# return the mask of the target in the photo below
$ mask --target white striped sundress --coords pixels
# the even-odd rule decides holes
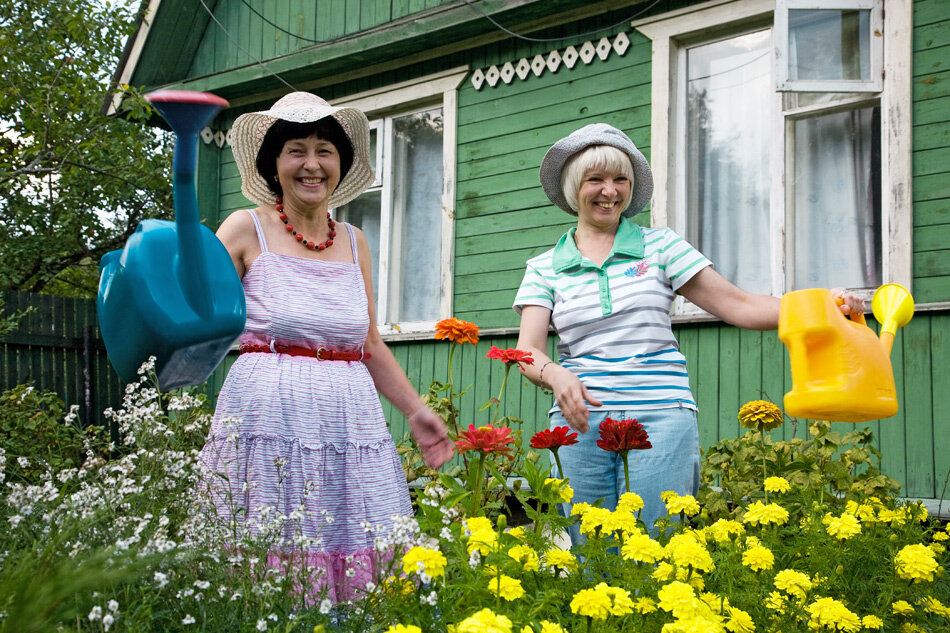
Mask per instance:
[[[364,588],[373,574],[373,534],[367,532],[363,522],[391,530],[394,515],[412,514],[406,478],[386,423],[373,380],[363,362],[333,361],[271,353],[240,354],[231,368],[219,396],[208,442],[202,452],[203,464],[219,475],[211,478],[216,482],[215,505],[221,518],[236,517],[251,532],[257,534],[256,523],[269,506],[288,517],[303,507],[303,519],[288,522],[283,531],[286,539],[302,536],[315,540],[306,549],[307,564],[323,572],[310,595],[327,590],[327,597],[334,602],[346,600]],[[337,350],[360,350],[365,342],[369,324],[364,280],[358,265],[356,239],[352,227],[342,221],[349,235],[355,262],[331,262],[269,252],[257,215],[251,210],[262,253],[246,271],[243,282],[247,303],[247,324],[240,343],[290,345]],[[281,554],[275,551],[272,563],[279,562]]]

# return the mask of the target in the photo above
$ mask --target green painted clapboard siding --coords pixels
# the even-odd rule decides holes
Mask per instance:
[[[247,53],[259,60],[267,60],[303,50],[315,44],[354,34],[383,24],[421,10],[455,2],[455,0],[434,0],[428,3],[415,3],[396,0],[295,0],[246,0],[263,18],[253,13],[237,0],[208,2],[221,26],[210,20],[201,34],[202,38],[187,76],[196,77],[211,74],[255,63]],[[223,31],[222,26],[234,39],[233,43]],[[267,24],[264,19],[272,23],[280,28]],[[182,28],[181,33],[190,33]]]
[[[913,237],[913,291],[917,302],[950,301],[950,265],[945,263],[950,257],[950,214],[947,207],[950,202],[950,98],[950,19],[945,4],[935,0],[922,0],[914,3],[913,62],[913,100],[914,104],[913,165],[914,232]]]

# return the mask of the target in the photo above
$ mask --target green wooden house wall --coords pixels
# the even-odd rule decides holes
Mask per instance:
[[[454,316],[477,323],[486,333],[477,347],[465,345],[455,359],[454,373],[460,386],[473,386],[462,400],[462,423],[485,424],[490,413],[477,410],[498,388],[504,368],[483,358],[489,346],[514,347],[518,319],[510,307],[527,258],[548,249],[571,224],[570,217],[550,205],[537,183],[537,168],[545,151],[554,141],[586,123],[603,120],[625,130],[650,157],[651,42],[622,21],[646,2],[600,4],[600,13],[531,35],[570,38],[556,42],[525,42],[505,37],[401,64],[368,75],[337,80],[322,75],[313,91],[330,100],[464,65],[473,70],[583,43],[590,31],[617,24],[597,37],[626,32],[632,44],[623,56],[612,54],[606,60],[478,90],[468,80],[458,89],[457,174],[454,261]],[[902,482],[904,496],[931,499],[942,497],[950,468],[949,371],[950,297],[950,18],[942,0],[916,0],[913,5],[913,290],[920,309],[911,324],[901,331],[892,356],[902,409],[894,418],[869,424],[884,455],[884,470]],[[700,407],[700,430],[703,446],[740,434],[736,413],[742,402],[763,397],[778,402],[791,385],[786,351],[774,333],[746,332],[718,323],[680,324],[674,329],[688,361],[691,383]],[[270,27],[241,3],[219,1],[214,13],[236,41],[229,41],[218,26],[205,19],[194,55],[178,62],[178,76],[164,80],[182,87],[213,88],[238,102],[214,124],[225,131],[238,114],[266,106],[281,94],[280,86],[258,69],[250,70],[239,45],[277,69],[288,67],[287,58],[306,53],[311,45]],[[349,0],[330,3],[297,2],[250,2],[265,18],[311,40],[367,38],[394,21],[439,30],[461,3]],[[230,151],[211,145],[201,146],[200,171],[203,210],[211,224],[249,203],[240,195],[240,181]],[[424,392],[431,380],[444,378],[449,348],[445,342],[396,339],[389,344],[414,384]],[[524,418],[526,434],[545,426],[551,399],[514,373],[503,404],[506,413]],[[522,13],[509,14],[527,22],[591,3],[562,0],[544,3],[500,1],[492,5],[502,16],[504,7],[518,5]],[[160,52],[148,47],[136,69],[143,78],[155,77]],[[453,34],[491,39],[454,12]],[[402,417],[387,406],[386,414],[397,439],[407,431]],[[697,2],[661,2],[649,12],[653,16]],[[805,428],[788,424],[775,432],[776,437],[802,436]],[[227,370],[225,365],[207,385],[209,393],[216,393]],[[306,69],[287,70],[299,79]],[[636,221],[649,222],[648,213]]]

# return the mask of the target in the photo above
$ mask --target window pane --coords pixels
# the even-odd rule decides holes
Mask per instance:
[[[789,32],[788,53],[788,76],[790,80],[870,80],[870,10],[800,10],[790,9],[788,13]]]
[[[359,228],[365,233],[370,251],[373,275],[373,286],[374,298],[378,306],[379,298],[379,273],[380,218],[381,210],[381,194],[378,190],[364,193],[337,211],[337,217]],[[338,232],[338,239],[345,234]]]
[[[687,238],[712,260],[721,274],[747,291],[771,293],[769,262],[769,121],[771,85],[770,31],[766,30],[688,49],[687,56],[686,168]]]
[[[394,140],[393,225],[392,245],[394,261],[398,259],[399,264],[394,271],[391,295],[391,321],[409,321],[434,320],[440,317],[443,166],[443,124],[441,107],[393,119]]]
[[[793,289],[840,286],[855,288],[877,287],[881,282],[880,130],[880,107],[874,106],[856,110],[827,114],[793,122],[794,164],[791,180],[793,205],[792,242]]]

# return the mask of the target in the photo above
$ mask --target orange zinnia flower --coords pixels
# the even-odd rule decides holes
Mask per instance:
[[[484,453],[496,452],[512,458],[511,452],[512,448],[507,445],[515,442],[511,435],[511,429],[507,427],[496,427],[489,425],[477,427],[470,423],[467,431],[461,432],[456,442],[456,448],[460,454],[472,450]]]
[[[449,318],[441,321],[436,324],[436,331],[435,338],[439,340],[448,340],[458,343],[470,343],[474,345],[478,343],[479,337],[479,330],[478,326],[472,323],[454,318]]]

